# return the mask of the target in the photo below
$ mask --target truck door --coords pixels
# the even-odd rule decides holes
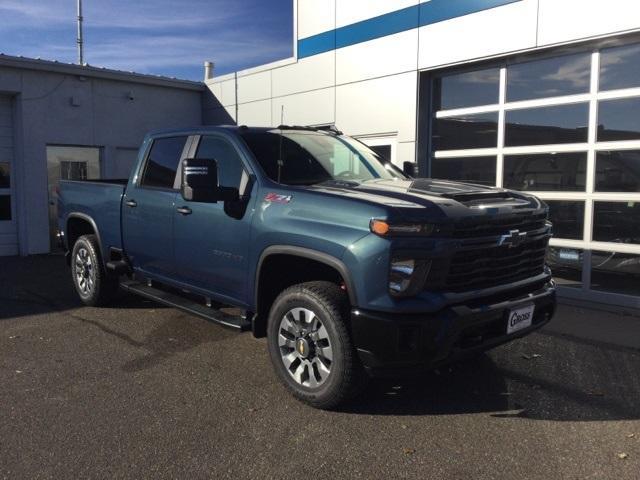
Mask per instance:
[[[177,172],[181,160],[188,150],[187,136],[156,137],[148,151],[147,157],[141,166],[137,174],[130,179],[123,202],[122,211],[122,224],[124,248],[135,270],[155,276],[164,276],[173,277],[175,273],[173,249],[173,225],[176,196],[178,192]]]
[[[181,281],[188,284],[219,296],[229,297],[241,301],[246,300],[248,254],[250,241],[251,204],[246,210],[241,218],[235,218],[226,213],[224,202],[212,203],[202,203],[186,201],[178,193],[174,215],[174,251]],[[194,145],[195,158],[215,159],[218,165],[219,186],[239,188],[241,196],[251,193],[242,191],[248,186],[249,172],[235,146],[227,139],[220,135],[211,134],[201,137],[198,145]]]

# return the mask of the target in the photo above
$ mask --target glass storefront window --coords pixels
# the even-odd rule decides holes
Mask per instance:
[[[434,178],[476,183],[495,186],[496,182],[496,156],[488,156],[486,157],[446,158],[433,159],[432,164],[431,178]]]
[[[508,65],[507,70],[507,102],[549,97],[585,93],[589,92],[591,56],[589,52],[550,58],[523,63]]]
[[[540,107],[525,109],[511,110],[506,112],[505,127],[505,146],[517,146],[572,143],[582,143],[587,141],[588,135],[588,103],[583,103],[565,105]]]
[[[503,184],[505,188],[535,191],[585,191],[586,166],[587,158],[586,152],[558,153],[552,153],[513,155],[505,155],[504,160],[504,177]]]
[[[554,247],[552,246],[548,248],[546,260],[552,271],[553,276],[559,286],[578,288],[582,288],[582,281],[583,259],[584,255],[583,250],[563,247]]]
[[[9,163],[4,162],[0,162],[0,188],[10,188],[10,167]]]
[[[606,251],[591,251],[591,289],[596,290],[631,295],[640,295],[640,255],[622,253]]]
[[[612,141],[640,139],[640,98],[625,98],[621,99],[609,100],[600,101],[598,105],[598,116],[597,121],[598,125],[597,138],[598,141]]]
[[[481,70],[467,72],[439,77],[434,80],[434,110],[442,110],[493,104],[499,103],[499,89],[500,73],[499,68],[492,68]]]
[[[598,151],[596,154],[596,169],[595,190],[599,192],[640,192],[640,150],[621,150],[617,151]]]
[[[612,202],[596,201],[594,204],[593,227],[593,240],[596,241],[621,243],[640,244],[640,203],[631,201],[625,202]]]
[[[433,142],[435,150],[474,148],[493,148],[497,147],[497,132],[498,112],[490,112],[492,113],[474,114],[461,116],[442,118],[437,118],[434,123],[433,130]]]
[[[584,218],[584,202],[580,201],[548,200],[544,201],[549,207],[549,219],[553,225],[553,238],[574,239],[580,240],[583,238]]]
[[[640,44],[634,44],[625,46],[603,49],[600,53],[600,73],[599,86],[600,90],[608,90],[637,87],[640,87]]]

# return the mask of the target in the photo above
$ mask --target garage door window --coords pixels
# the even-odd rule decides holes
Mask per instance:
[[[11,209],[11,196],[7,195],[0,195],[0,221],[8,221],[12,220]]]
[[[573,55],[547,58],[540,60],[514,64],[509,66],[507,73],[507,100],[511,102],[516,101],[557,96],[588,93],[590,84],[590,71],[591,59],[589,53],[580,53]]]
[[[2,163],[4,162],[0,163],[0,188],[10,188],[10,167],[9,163]]]
[[[428,95],[421,94],[421,112],[429,112],[429,171],[432,177],[472,181],[531,192],[549,204],[554,233],[550,263],[567,278],[565,283],[587,292],[607,290],[625,295],[638,293],[613,280],[605,287],[608,278],[616,275],[637,281],[630,266],[640,263],[640,104],[640,43],[610,47],[582,47],[571,53],[522,57],[458,71],[445,71],[440,74],[424,73],[424,81],[431,77],[431,89]],[[637,300],[619,297],[615,300],[637,305]],[[614,253],[615,260],[601,261]],[[575,281],[576,275],[583,275],[580,284]]]
[[[599,86],[601,91],[640,87],[640,44],[634,44],[625,46],[603,49],[600,53],[600,63],[599,67],[600,71]]]
[[[586,174],[587,152],[562,152],[560,153],[552,153],[509,155],[504,155],[504,187],[513,189],[528,191],[585,191],[586,185]]]

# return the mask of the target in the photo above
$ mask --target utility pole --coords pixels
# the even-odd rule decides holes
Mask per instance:
[[[82,0],[77,0],[77,37],[78,59],[78,64],[84,65],[83,38],[83,27],[82,22],[83,24],[82,7]]]

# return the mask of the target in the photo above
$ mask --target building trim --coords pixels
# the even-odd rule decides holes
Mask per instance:
[[[331,30],[298,40],[297,45],[297,58],[303,58],[368,41],[409,30],[501,6],[522,1],[523,0],[433,0],[426,2]]]
[[[166,77],[115,70],[84,65],[79,65],[63,63],[53,61],[12,56],[3,54],[0,54],[0,67],[5,67],[59,73],[78,76],[130,82],[196,91],[204,91],[206,87],[203,82],[199,82]]]

